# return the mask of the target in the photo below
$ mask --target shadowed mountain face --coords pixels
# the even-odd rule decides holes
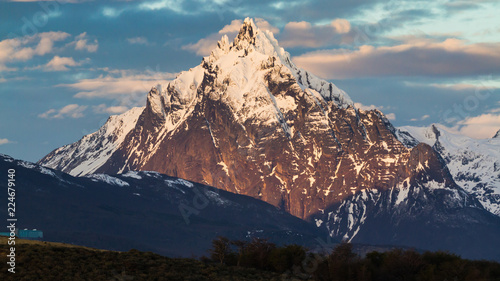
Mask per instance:
[[[79,176],[95,173],[118,174],[136,170],[155,171],[263,200],[297,217],[312,221],[336,238],[360,242],[398,244],[436,248],[444,241],[443,249],[460,249],[461,253],[472,254],[470,246],[459,244],[474,239],[480,233],[491,237],[493,244],[500,245],[491,233],[500,234],[498,218],[492,217],[475,198],[456,185],[443,160],[429,145],[415,141],[410,145],[401,143],[396,136],[398,132],[379,110],[365,111],[355,108],[349,96],[334,85],[296,67],[270,32],[257,29],[251,20],[246,19],[233,43],[223,37],[214,51],[197,66],[181,74],[172,82],[154,87],[148,94],[146,106],[112,117],[98,132],[84,137],[79,142],[56,149],[38,162],[42,165]],[[436,235],[424,235],[431,228]],[[465,230],[469,228],[477,229],[478,233]],[[485,243],[480,249],[488,249]],[[491,251],[488,257],[496,257]]]
[[[269,238],[277,244],[286,244],[317,245],[317,238],[325,240],[328,235],[313,225],[297,218],[262,201],[249,197],[219,190],[215,188],[164,175],[154,172],[132,172],[114,176],[99,174],[78,178],[30,163],[13,159],[0,153],[0,168],[3,172],[11,168],[16,169],[16,213],[18,228],[35,228],[43,231],[45,240],[75,244],[105,249],[127,251],[134,248],[170,256],[179,256],[204,255],[211,246],[211,241],[220,235],[245,240],[255,237]],[[7,181],[1,181],[0,187],[7,192]],[[7,217],[5,207],[0,212],[3,217]]]

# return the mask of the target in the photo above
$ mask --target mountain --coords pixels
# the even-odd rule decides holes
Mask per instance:
[[[270,32],[257,29],[252,20],[247,19],[231,45],[224,35],[217,48],[196,67],[181,73],[173,82],[153,88],[148,94],[146,107],[134,109],[120,116],[113,117],[96,133],[86,136],[78,142],[55,150],[38,162],[42,165],[79,176],[94,173],[121,173],[131,170],[150,170],[214,186],[221,189],[258,198],[286,210],[297,217],[305,218],[364,189],[390,189],[416,174],[415,169],[408,168],[411,152],[393,135],[392,126],[379,110],[365,111],[356,109],[348,95],[331,83],[322,80],[308,72],[297,68]],[[436,155],[429,153],[419,158],[422,163],[437,161]],[[121,132],[116,137],[113,132]]]
[[[412,147],[398,139],[402,136],[379,110],[366,111],[356,108],[347,94],[332,84],[296,67],[271,33],[258,29],[250,19],[246,19],[233,43],[225,35],[210,55],[202,59],[201,64],[180,74],[171,83],[156,86],[148,93],[146,106],[111,118],[100,130],[73,144],[58,148],[40,160],[39,164],[75,175],[83,176],[93,173],[119,174],[136,170],[155,171],[263,200],[297,217],[315,222],[319,228],[327,230],[331,237],[360,243],[409,245],[425,249],[443,249],[457,252],[473,257],[498,257],[491,245],[499,246],[500,224],[497,217],[485,210],[479,201],[456,184],[441,156],[427,144],[418,142],[408,134],[407,139],[413,141]],[[469,243],[479,236],[484,237],[476,243]],[[120,137],[113,136],[115,131],[120,132]]]
[[[433,147],[433,149],[439,153],[446,163],[448,168],[456,183],[478,199],[484,208],[496,215],[500,216],[500,130],[492,139],[475,139],[453,133],[444,127],[438,124],[434,124],[429,127],[413,127],[409,126],[397,128],[401,132],[406,132],[415,138],[419,142],[425,143]],[[416,143],[410,140],[407,144],[411,146]],[[407,138],[402,138],[404,142]]]
[[[15,169],[16,189],[15,203],[18,228],[35,228],[43,231],[44,240],[67,243],[111,250],[127,251],[133,248],[145,251],[150,251],[169,256],[181,256],[204,255],[211,246],[211,241],[220,235],[235,239],[248,239],[252,237],[270,238],[274,243],[285,244],[317,245],[317,238],[325,239],[327,234],[313,225],[297,218],[264,202],[247,196],[235,194],[181,179],[167,176],[154,172],[130,172],[119,175],[93,174],[87,177],[76,177],[31,163],[14,159],[8,156],[0,154],[0,170]],[[0,186],[7,193],[7,181],[1,181]],[[1,208],[0,215],[7,217],[7,208]]]

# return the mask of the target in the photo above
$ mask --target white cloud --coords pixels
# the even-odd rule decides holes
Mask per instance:
[[[386,116],[388,120],[396,120],[396,115],[393,113],[389,113],[384,115]]]
[[[275,35],[280,33],[280,29],[272,25],[267,21],[261,18],[256,18],[255,17],[254,22],[259,29],[263,30],[267,30],[271,32]]]
[[[166,83],[176,77],[177,74],[157,71],[147,71],[140,73],[136,71],[126,70],[111,70],[106,68],[95,70],[106,72],[94,78],[81,79],[73,84],[61,84],[56,86],[70,88],[79,91],[73,96],[77,98],[84,98],[88,99],[99,98],[114,99],[118,101],[120,106],[125,106],[129,107],[138,106],[143,106],[145,95],[153,86]]]
[[[466,119],[458,122],[458,130],[460,133],[473,138],[489,138],[493,137],[496,132],[500,129],[500,114],[487,113],[478,116],[466,118]]]
[[[203,56],[209,55],[212,50],[216,48],[217,43],[223,35],[227,35],[230,40],[235,37],[238,33],[243,23],[243,20],[233,20],[230,24],[225,26],[217,33],[212,34],[205,38],[200,39],[198,42],[186,45],[181,48],[187,50],[194,52],[198,55]],[[268,30],[274,33],[279,33],[279,29],[273,26],[265,20],[260,18],[255,18],[254,22],[259,29],[264,30]]]
[[[29,80],[32,78],[25,76],[20,76],[16,77],[10,77],[7,79],[3,77],[0,77],[0,83],[3,83],[17,81],[24,81]]]
[[[63,32],[48,32],[40,34],[40,40],[38,44],[35,49],[35,53],[40,56],[52,52],[53,48],[54,42],[64,40],[70,36],[70,34]]]
[[[144,10],[151,10],[155,11],[156,10],[167,9],[175,12],[179,14],[185,14],[189,13],[183,9],[182,5],[182,1],[176,0],[158,0],[154,1],[145,1],[141,3],[138,7],[139,9]],[[205,4],[207,5],[210,4],[210,1]]]
[[[500,82],[497,77],[490,75],[485,76],[479,76],[475,79],[461,79],[460,81],[456,81],[452,83],[429,83],[421,82],[417,83],[413,82],[404,82],[405,86],[416,87],[430,87],[440,89],[452,90],[457,91],[490,91],[500,89]]]
[[[293,58],[294,62],[300,67],[304,68],[322,77],[332,79],[341,79],[357,77],[394,76],[460,76],[500,73],[500,43],[489,43],[467,44],[461,40],[450,38],[441,42],[424,38],[412,38],[401,44],[393,46],[384,46],[376,47],[368,45],[363,45],[356,50],[340,49],[326,50],[310,52]]]
[[[333,28],[338,32],[336,33],[344,34],[342,33],[347,33],[351,30],[351,26],[349,21],[345,19],[335,19],[330,23]]]
[[[149,45],[149,41],[144,37],[135,37],[131,38],[127,38],[128,43],[133,44],[145,45]]]
[[[12,141],[11,141],[6,138],[0,138],[0,145],[2,145],[12,143]]]
[[[384,109],[389,109],[389,107],[372,105],[365,105],[361,103],[357,102],[354,105],[356,108],[368,111],[371,110],[377,109],[381,111]]]
[[[305,47],[316,48],[331,45],[350,42],[353,38],[348,34],[351,30],[350,22],[344,19],[335,19],[328,24],[314,25],[309,22],[304,21],[298,22],[290,22],[286,24],[282,33],[279,37],[280,45],[284,47]]]
[[[94,106],[92,107],[94,112],[100,114],[119,114],[125,112],[130,109],[126,106],[109,106],[109,107],[105,104],[99,104],[101,105]]]
[[[373,105],[365,105],[361,103],[357,102],[353,105],[357,108],[363,110],[368,111],[372,110],[377,109],[382,112],[382,110],[387,110],[391,108],[390,106],[378,106],[371,104]],[[396,119],[396,115],[393,113],[387,113],[389,114],[384,114],[388,120],[394,120]]]
[[[96,52],[98,48],[98,41],[97,39],[91,40],[87,34],[88,33],[84,32],[77,36],[76,36],[74,41],[69,44],[75,46],[75,50],[85,50],[88,52]],[[90,44],[89,41],[93,41]]]
[[[414,122],[417,121],[422,121],[427,119],[431,116],[429,115],[424,115],[419,118],[413,118],[409,120],[412,121]]]
[[[65,71],[69,70],[68,66],[72,67],[81,65],[81,63],[79,62],[75,62],[73,58],[69,57],[64,57],[54,56],[44,67],[45,72],[46,71]]]
[[[16,37],[18,38],[7,39],[0,41],[0,71],[14,71],[18,69],[9,67],[6,64],[18,62],[23,62],[33,58],[35,56],[41,56],[54,52],[54,43],[58,41],[62,41],[70,36],[70,34],[58,31],[60,32],[49,32],[39,33],[32,36]]]
[[[90,1],[94,1],[92,0],[8,0],[6,1],[13,2],[49,2],[54,2],[56,1],[60,3],[81,3]]]
[[[75,118],[80,118],[84,116],[83,112],[87,109],[87,106],[84,106],[76,104],[69,104],[60,109],[50,109],[47,111],[43,113],[38,115],[39,118],[52,119],[60,119],[68,117]]]

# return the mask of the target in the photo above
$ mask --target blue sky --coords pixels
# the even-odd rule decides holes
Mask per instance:
[[[153,85],[175,78],[176,73],[197,65],[223,34],[234,36],[244,17],[252,17],[260,28],[271,30],[282,46],[290,52],[295,63],[344,89],[361,108],[380,108],[396,126],[410,125],[419,126],[440,123],[459,133],[477,138],[491,137],[500,127],[500,16],[500,2],[484,0],[466,1],[439,0],[435,1],[376,1],[372,0],[338,1],[326,0],[258,1],[184,1],[180,0],[106,1],[73,0],[61,1],[1,0],[0,8],[0,152],[22,159],[36,161],[55,148],[76,141],[86,134],[96,131],[110,115],[121,113],[132,107],[144,105],[146,93]]]

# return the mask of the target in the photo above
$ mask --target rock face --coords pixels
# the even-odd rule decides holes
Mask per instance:
[[[445,127],[438,125],[433,125],[429,127],[410,127],[410,126],[398,128],[398,134],[402,136],[406,133],[410,134],[419,142],[429,144],[443,158],[453,177],[456,183],[479,200],[484,208],[496,215],[500,216],[500,131],[498,131],[492,139],[473,139],[462,135],[458,135],[448,131]],[[409,147],[413,147],[416,143],[408,138],[402,137],[402,141]]]
[[[379,110],[365,111],[355,108],[349,96],[334,85],[298,68],[292,63],[288,54],[278,44],[270,32],[257,29],[252,20],[247,19],[231,44],[226,36],[219,41],[217,48],[196,67],[182,73],[167,85],[154,87],[148,94],[147,104],[135,123],[131,121],[119,143],[102,141],[90,144],[86,139],[100,139],[107,135],[100,131],[84,138],[78,143],[57,149],[42,159],[39,163],[75,175],[84,175],[90,173],[121,173],[131,170],[151,170],[209,185],[225,190],[258,198],[281,208],[298,217],[308,219],[315,213],[364,190],[390,190],[404,183],[412,185],[415,177],[422,174],[451,188],[455,185],[439,158],[429,146],[423,144],[412,149],[405,147],[395,136],[393,127]],[[82,149],[95,156],[90,160],[83,161],[74,155]],[[127,118],[118,116],[104,126],[110,127],[113,120]]]

